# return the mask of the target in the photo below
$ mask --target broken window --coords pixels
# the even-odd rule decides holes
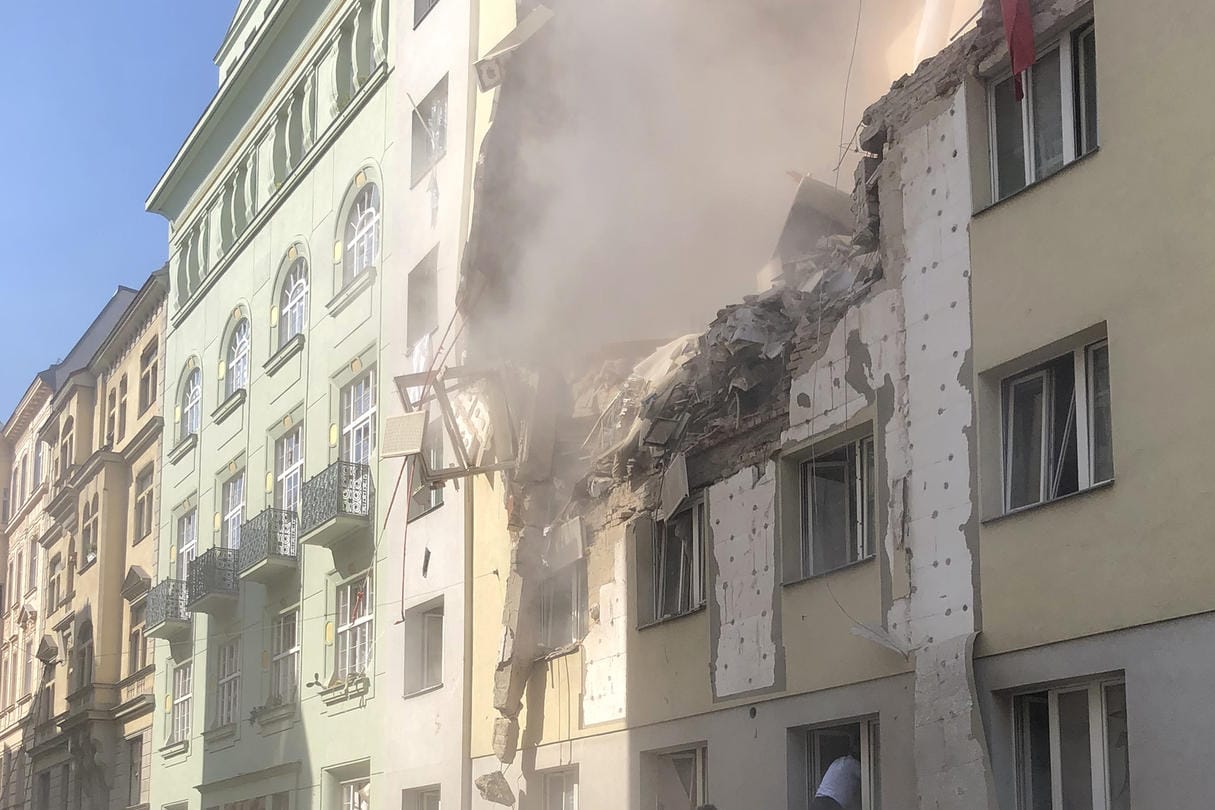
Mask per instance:
[[[1015,696],[1014,701],[1018,810],[1130,810],[1128,733],[1125,686],[1120,680],[1062,687]]]
[[[661,524],[656,534],[653,559],[655,567],[653,580],[655,609],[654,618],[659,620],[685,614],[704,605],[704,547],[705,505],[700,501]]]
[[[812,729],[806,732],[806,744],[808,784],[808,797],[823,796],[835,800],[841,807],[862,810],[879,810],[881,802],[879,755],[880,747],[879,723],[876,719],[829,727]]]
[[[447,124],[448,83],[446,75],[415,108],[412,120],[412,181],[415,185],[444,156],[446,144]]]
[[[407,308],[406,341],[411,353],[420,340],[429,336],[438,328],[437,265],[437,248],[435,248],[409,273],[407,284]],[[426,368],[416,369],[425,372]]]
[[[1091,21],[1068,32],[1055,44],[1040,52],[1038,59],[1024,74],[1024,99],[1016,99],[1015,76],[992,84],[989,93],[995,199],[1003,199],[1033,182],[1043,179],[1098,147],[1095,31]]]
[[[869,436],[825,452],[816,451],[801,466],[802,559],[804,576],[812,576],[828,572],[871,557],[874,553],[876,532],[875,459],[873,438]]]
[[[405,642],[406,659],[405,676],[405,691],[407,695],[441,686],[443,675],[443,624],[444,612],[442,599],[412,609],[406,613]]]
[[[696,810],[706,803],[706,768],[707,750],[703,746],[668,753],[644,755],[648,762],[647,782],[643,782],[643,806],[671,810]]]
[[[542,584],[540,596],[541,620],[541,645],[550,650],[557,650],[577,643],[586,633],[586,610],[587,576],[585,559],[580,559],[552,573]]]
[[[576,770],[565,770],[542,774],[544,799],[543,810],[577,810],[578,804],[578,775]]]
[[[416,28],[429,13],[437,4],[438,0],[414,0],[414,27]]]
[[[421,459],[415,458],[409,462],[415,466],[412,475],[412,483],[413,491],[411,495],[409,519],[413,520],[426,514],[443,504],[443,488],[441,482],[430,482],[426,480],[421,467]],[[432,471],[442,470],[444,463],[444,429],[443,422],[440,418],[428,426],[423,441],[423,454],[427,467]]]
[[[1059,498],[1113,478],[1112,439],[1108,344],[1103,340],[1075,350],[1003,381],[1005,493],[1006,509],[1011,510]]]

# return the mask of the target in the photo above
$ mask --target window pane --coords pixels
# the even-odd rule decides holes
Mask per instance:
[[[1049,712],[1046,694],[1042,693],[1017,698],[1017,759],[1019,794],[1019,810],[1052,810],[1052,795]]]
[[[1013,77],[996,85],[994,92],[995,157],[997,180],[997,197],[1002,198],[1024,187],[1026,183],[1025,167],[1024,135],[1021,103],[1016,100]]]
[[[1060,693],[1058,698],[1059,747],[1060,751],[1060,776],[1064,810],[1093,808],[1088,690]]]
[[[1129,782],[1130,782],[1128,734],[1125,684],[1111,684],[1104,687],[1106,727],[1106,741],[1108,756],[1108,776],[1109,810],[1131,810]]]
[[[1063,141],[1063,117],[1061,93],[1060,54],[1056,48],[1041,58],[1031,69],[1030,89],[1032,100],[1032,130],[1033,134],[1035,178],[1040,179],[1058,170],[1064,164]]]
[[[853,482],[848,460],[849,448],[845,447],[811,460],[803,466],[805,525],[809,528],[808,545],[810,567],[806,574],[816,574],[842,567],[849,561],[849,540],[851,532],[848,507]]]
[[[1094,483],[1110,480],[1114,477],[1112,453],[1112,420],[1111,411],[1108,344],[1102,344],[1089,349],[1089,363],[1090,384],[1089,394],[1091,413],[1091,425],[1092,479]]]
[[[426,651],[425,664],[426,668],[425,677],[425,686],[433,686],[442,683],[442,650],[443,644],[442,637],[443,617],[441,613],[430,613],[425,615]]]
[[[1008,443],[1009,508],[1015,508],[1039,502],[1041,496],[1043,432],[1044,428],[1043,414],[1045,397],[1045,379],[1040,375],[1011,383],[1009,391],[1010,407]]]
[[[1096,54],[1095,30],[1090,27],[1077,36],[1074,48],[1076,98],[1077,114],[1076,121],[1078,154],[1086,154],[1098,146],[1097,115]]]

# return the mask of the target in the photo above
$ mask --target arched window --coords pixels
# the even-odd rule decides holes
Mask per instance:
[[[343,244],[343,271],[342,280],[343,287],[374,266],[378,255],[380,228],[380,197],[377,184],[368,181],[363,184],[351,203],[346,216]]]
[[[201,369],[195,368],[188,372],[182,391],[181,402],[181,431],[180,438],[185,439],[198,433],[201,421]]]
[[[280,314],[278,328],[278,345],[280,349],[296,336],[303,333],[307,316],[308,280],[306,259],[300,255],[291,264],[284,278],[279,297]]]
[[[247,389],[249,380],[250,328],[248,319],[242,318],[236,325],[232,332],[228,342],[227,353],[227,369],[225,381],[225,396],[229,397],[242,389]]]

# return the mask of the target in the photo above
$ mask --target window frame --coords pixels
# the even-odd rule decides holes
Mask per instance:
[[[155,489],[155,462],[151,462],[136,476],[135,489],[135,543],[151,535],[155,525],[154,499]]]
[[[544,810],[573,810],[578,807],[579,781],[579,773],[578,768],[574,767],[543,772],[542,802]],[[562,794],[561,807],[553,807],[551,801],[552,785],[557,778],[561,780]],[[567,791],[572,785],[573,789],[572,794],[572,808],[570,801],[571,797]],[[572,776],[572,784],[570,780]]]
[[[289,263],[279,290],[278,303],[279,310],[277,347],[281,349],[296,336],[304,334],[307,324],[307,309],[309,294],[308,263],[305,256],[299,254]]]
[[[705,498],[697,497],[671,517],[658,523],[655,528],[652,562],[652,595],[654,607],[653,614],[656,623],[696,612],[706,605],[706,546],[705,539],[708,518]],[[688,605],[669,613],[665,611],[666,589],[666,566],[673,541],[673,523],[691,514],[692,544],[690,567],[680,566],[679,576],[680,606],[683,602],[682,592],[687,584],[691,588],[687,596]],[[683,583],[685,575],[690,577],[690,583]]]
[[[359,777],[361,778],[339,781],[338,791],[341,810],[361,810],[365,807],[369,809],[371,805],[369,797],[365,805],[358,802],[360,790],[366,787],[369,795],[370,781],[369,777]]]
[[[147,667],[149,662],[148,655],[148,639],[146,635],[146,602],[141,599],[129,605],[128,616],[128,647],[127,651],[128,665],[128,675],[132,675]]]
[[[171,673],[172,685],[172,701],[169,719],[170,725],[170,733],[168,739],[170,745],[188,742],[192,732],[192,660],[188,659],[174,666]]]
[[[1086,119],[1082,117],[1081,99],[1085,76],[1076,72],[1083,66],[1077,61],[1078,43],[1084,36],[1095,33],[1095,20],[1090,16],[1064,30],[1047,46],[1038,50],[1034,64],[1027,69],[1023,77],[1025,93],[1019,104],[1021,115],[1021,138],[1024,178],[1022,185],[1007,192],[1002,192],[999,173],[996,96],[996,89],[1015,78],[1010,69],[999,73],[987,82],[986,93],[992,200],[998,203],[1048,178],[1077,160],[1095,151],[1100,145],[1100,129],[1096,129],[1097,143],[1082,145],[1080,128]],[[1036,164],[1036,149],[1034,141],[1034,69],[1055,51],[1059,51],[1060,109],[1062,116],[1062,163],[1058,168],[1039,176]]]
[[[284,703],[297,699],[299,686],[300,640],[298,607],[294,607],[275,616],[272,626],[271,655],[271,674],[270,697]],[[284,628],[289,621],[291,628],[291,645],[284,646]]]
[[[372,665],[372,645],[374,641],[374,593],[371,572],[365,572],[341,583],[336,587],[335,602],[336,612],[334,654],[334,676],[340,682],[344,682],[355,676],[366,676],[368,668]],[[363,610],[357,617],[353,613],[355,589],[361,582],[363,587]]]
[[[197,554],[198,528],[198,511],[196,507],[185,511],[177,518],[177,527],[175,571],[179,580],[186,581],[188,577],[188,567]],[[189,527],[189,533],[185,530]]]
[[[202,392],[202,377],[200,368],[195,367],[187,371],[183,384],[181,400],[180,440],[184,441],[192,436],[197,436],[201,428]]]
[[[1109,435],[1111,472],[1108,478],[1097,477],[1095,451],[1097,446],[1094,419],[1094,404],[1099,393],[1095,386],[1093,357],[1097,351],[1106,350],[1108,363],[1109,337],[1080,340],[1070,348],[1054,354],[1044,361],[1024,370],[1002,376],[999,382],[1000,440],[1003,513],[1009,514],[1043,505],[1113,482],[1116,478],[1113,449],[1112,398],[1112,380],[1106,380],[1109,388],[1104,395],[1110,399],[1111,422]],[[1017,443],[1014,427],[1016,415],[1012,393],[1016,388],[1031,381],[1041,381],[1043,388],[1042,405],[1043,431],[1039,438],[1041,457],[1038,500],[1016,506],[1012,506],[1014,482],[1013,461]],[[1072,386],[1076,403],[1068,425],[1075,434],[1077,461],[1077,488],[1075,493],[1052,493],[1051,477],[1063,471],[1057,464],[1053,431],[1057,390],[1051,366],[1062,363],[1070,354],[1072,369]]]
[[[382,198],[378,183],[368,178],[354,193],[345,211],[342,222],[340,280],[339,289],[344,289],[376,267],[382,247]]]
[[[240,690],[241,670],[240,639],[236,638],[228,641],[219,646],[216,664],[216,705],[215,726],[220,727],[237,724],[240,719]]]
[[[416,105],[411,104],[412,109],[410,130],[411,140],[410,166],[411,170],[411,187],[415,186],[431,172],[446,155],[450,106],[450,87],[449,76],[445,74],[433,85]],[[427,121],[423,113],[424,108],[428,111],[435,109],[441,111],[434,121]],[[432,124],[441,131],[437,136]]]
[[[376,442],[377,395],[376,367],[372,366],[361,373],[340,389],[339,403],[340,411],[340,457],[342,461],[358,464],[369,465],[374,457]],[[360,457],[354,457],[357,449]]]
[[[540,646],[550,651],[557,651],[573,647],[581,643],[587,632],[587,564],[585,558],[579,558],[549,575],[541,584],[539,599],[541,617]],[[554,640],[557,629],[555,615],[555,584],[560,578],[563,589],[568,578],[570,593],[570,610],[568,616],[570,627],[570,639],[563,636],[558,642]],[[566,618],[559,620],[564,623]]]
[[[293,511],[298,512],[302,491],[304,468],[304,426],[301,421],[276,438],[273,445],[275,478],[274,483],[274,500],[275,508],[285,511]],[[294,449],[294,455],[289,458],[284,451],[290,447]],[[294,492],[293,498],[289,503],[287,499],[288,492]]]
[[[797,459],[798,543],[801,580],[826,575],[876,558],[881,519],[876,496],[881,473],[876,438],[870,426],[863,434],[840,441],[838,437],[817,444]],[[844,517],[848,532],[845,561],[837,566],[816,570],[814,563],[813,499],[809,490],[814,468],[820,463],[835,464],[840,462],[822,462],[821,457],[842,451],[847,454],[844,464],[845,471],[851,465],[853,472],[849,487],[849,499],[845,505],[848,511]],[[853,499],[860,508],[853,514]]]
[[[143,795],[144,772],[143,765],[143,736],[141,734],[126,739],[128,762],[128,798],[129,806],[134,807],[141,803]]]
[[[244,522],[247,492],[247,479],[246,470],[242,468],[223,482],[221,489],[221,547],[231,549],[239,549],[241,540],[241,528]],[[240,496],[238,500],[233,499],[236,495]]]
[[[248,390],[250,381],[251,361],[251,326],[247,317],[241,317],[233,327],[226,344],[225,353],[225,374],[224,383],[225,399],[235,396],[240,390]]]
[[[157,399],[159,346],[157,338],[153,338],[140,355],[140,375],[139,412],[141,416]]]
[[[806,780],[807,800],[812,801],[830,764],[822,761],[822,736],[831,733],[841,735],[854,727],[859,731],[859,742],[861,778],[861,810],[881,810],[881,791],[880,720],[874,716],[849,722],[837,722],[805,729]]]

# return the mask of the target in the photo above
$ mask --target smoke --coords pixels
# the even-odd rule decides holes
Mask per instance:
[[[556,361],[614,342],[666,338],[703,329],[720,307],[755,291],[757,271],[770,259],[801,174],[832,184],[840,153],[841,115],[857,17],[856,0],[556,0],[554,20],[528,46],[527,59],[510,63],[505,93],[515,93],[516,113],[495,123],[512,131],[491,136],[510,138],[508,179],[486,205],[511,207],[510,259],[498,258],[509,300],[481,328],[482,343],[508,355]],[[844,121],[847,141],[866,107],[884,93],[893,79],[910,69],[921,16],[921,0],[865,0]],[[850,193],[855,156],[848,156],[840,171],[839,188]]]

